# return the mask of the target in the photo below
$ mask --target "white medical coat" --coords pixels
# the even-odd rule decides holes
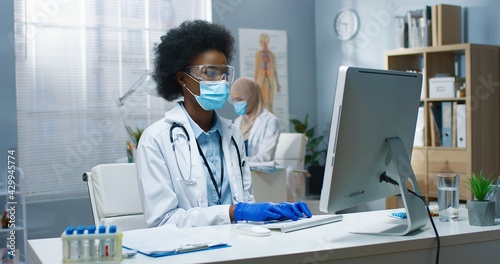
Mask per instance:
[[[164,118],[156,122],[143,131],[138,145],[136,163],[139,187],[145,220],[150,227],[158,226],[166,224],[175,224],[179,227],[201,226],[231,223],[229,213],[229,205],[219,205],[208,207],[207,194],[207,179],[204,173],[206,169],[197,147],[196,139],[185,112],[179,104],[171,110],[166,113]],[[250,170],[247,164],[243,138],[240,131],[229,120],[219,117],[221,122],[225,172],[227,172],[233,203],[244,202],[254,202]],[[176,128],[171,132],[175,145],[175,154],[170,139],[170,128],[174,122],[183,125],[190,137],[189,148],[185,133],[181,128]],[[237,148],[238,148],[243,167],[239,164]],[[231,137],[235,139],[237,146],[235,147]],[[192,170],[190,176],[190,165]]]
[[[257,116],[251,129],[248,140],[248,156],[247,160],[251,162],[261,162],[274,160],[274,156],[280,133],[280,126],[278,118],[267,110],[264,108],[260,115]],[[239,128],[242,120],[242,116],[238,116],[234,121],[235,126]]]

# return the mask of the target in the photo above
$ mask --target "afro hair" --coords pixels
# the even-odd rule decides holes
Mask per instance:
[[[192,60],[202,53],[209,50],[216,50],[222,52],[225,56],[229,63],[232,59],[234,48],[234,38],[229,31],[225,27],[202,20],[184,21],[179,27],[169,30],[166,34],[161,37],[161,42],[155,47],[154,51],[156,56],[154,70],[152,77],[156,81],[158,94],[168,101],[172,101],[182,96],[182,88],[177,81],[176,74],[180,71],[189,66]]]

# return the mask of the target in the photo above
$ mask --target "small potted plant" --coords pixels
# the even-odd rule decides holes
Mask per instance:
[[[145,129],[140,128],[136,128],[136,130],[132,132],[131,137],[132,135],[134,146],[135,144],[135,148],[139,147],[138,146],[139,141],[142,134],[144,130]]]
[[[127,141],[127,152],[128,162],[132,164],[135,160],[135,155],[138,145],[141,136],[144,130],[145,129],[140,128],[136,128],[134,131],[130,126],[126,125],[126,129],[129,135],[130,141]]]
[[[493,180],[487,177],[483,177],[482,170],[478,174],[472,173],[472,175],[466,182],[466,187],[471,191],[475,199],[467,201],[468,214],[469,220],[469,224],[473,226],[490,226],[494,225],[495,215],[495,201],[491,201],[487,198],[491,192],[495,191],[499,187],[493,184]]]

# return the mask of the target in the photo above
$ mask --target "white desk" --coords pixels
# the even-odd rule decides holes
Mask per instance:
[[[351,234],[346,231],[351,227],[367,221],[376,217],[386,217],[392,210],[345,214],[343,221],[317,227],[289,233],[281,233],[274,230],[269,237],[254,237],[238,235],[235,229],[237,225],[228,225],[182,229],[186,231],[226,241],[232,246],[230,247],[189,253],[158,258],[151,258],[138,254],[135,258],[123,260],[122,264],[167,263],[278,263],[399,263],[434,263],[436,254],[436,240],[430,223],[421,230],[406,236],[384,236]],[[440,263],[498,263],[500,258],[497,253],[500,246],[500,222],[490,227],[473,227],[468,224],[467,213],[466,209],[460,209],[460,221],[453,223],[444,223],[434,218],[437,227],[441,238],[441,252]],[[62,248],[60,238],[28,240],[28,259],[30,264],[42,263],[46,264],[61,263],[62,255]]]

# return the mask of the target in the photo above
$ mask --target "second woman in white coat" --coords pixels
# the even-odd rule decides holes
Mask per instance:
[[[278,118],[264,107],[260,87],[255,81],[247,77],[243,77],[236,80],[231,87],[231,98],[235,111],[239,116],[234,121],[235,126],[239,127],[243,135],[247,151],[248,161],[253,162],[262,162],[274,160],[274,156],[280,132],[280,126]]]

